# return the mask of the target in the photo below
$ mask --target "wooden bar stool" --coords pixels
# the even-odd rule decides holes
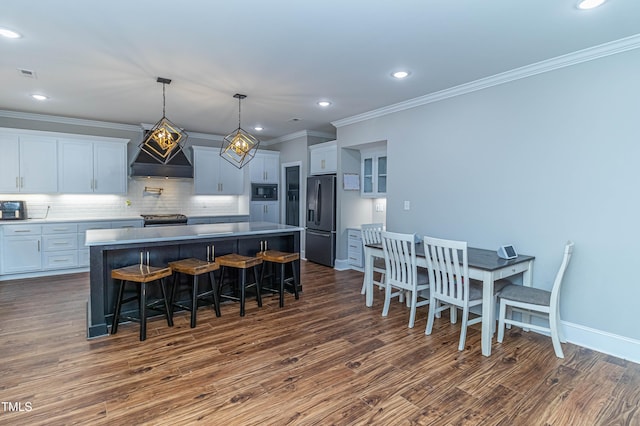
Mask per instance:
[[[265,268],[266,270],[267,265],[280,264],[280,281],[279,290],[269,289],[267,290],[278,292],[279,294],[279,306],[284,307],[284,294],[285,272],[285,267],[288,263],[291,265],[295,298],[299,300],[297,272],[294,263],[300,259],[299,253],[292,253],[273,250],[267,250],[256,253],[256,256],[264,261],[260,281],[264,289]]]
[[[169,266],[175,274],[174,279],[170,302],[171,316],[173,315],[173,310],[174,306],[191,311],[191,317],[190,328],[196,327],[196,314],[198,307],[198,301],[208,296],[212,296],[212,303],[217,317],[221,316],[219,305],[218,290],[217,285],[213,271],[220,269],[219,263],[213,262],[209,262],[194,258],[189,258],[178,261],[169,262]],[[193,277],[191,284],[191,305],[187,306],[175,301],[177,287],[180,285],[179,274],[189,275]],[[208,274],[210,280],[211,290],[199,294],[199,275]]]
[[[140,322],[140,341],[146,340],[146,329],[147,309],[163,311],[167,320],[168,326],[172,327],[173,323],[166,293],[164,278],[173,274],[170,267],[156,267],[142,264],[138,264],[111,270],[111,277],[115,280],[120,280],[120,286],[114,312],[111,334],[116,334],[119,322],[122,319],[133,321]],[[162,296],[162,299],[147,304],[147,283],[159,282]],[[121,309],[123,304],[136,299],[139,301],[139,317],[121,316]],[[137,283],[136,295],[124,300],[124,294],[126,283]],[[161,302],[165,306],[157,307]]]
[[[225,268],[234,268],[240,271],[241,276],[240,283],[240,296],[239,298],[227,295],[221,294],[222,297],[240,301],[240,316],[245,316],[245,294],[246,288],[256,287],[256,297],[259,308],[262,306],[260,283],[258,277],[257,266],[262,263],[262,259],[256,257],[252,257],[235,254],[228,254],[217,258],[216,261],[221,267],[220,291],[222,289],[224,280],[224,274]],[[246,271],[250,268],[254,269],[253,270],[255,282],[252,284],[246,284]]]

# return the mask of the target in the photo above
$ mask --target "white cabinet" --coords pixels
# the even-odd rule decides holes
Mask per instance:
[[[258,151],[249,164],[250,172],[250,178],[252,183],[279,183],[279,152],[262,151]]]
[[[310,160],[309,171],[310,175],[333,174],[337,172],[337,141],[330,141],[324,143],[313,145],[309,147]]]
[[[59,190],[63,193],[89,193],[112,194],[127,194],[127,155],[125,143],[105,142],[76,139],[61,139],[59,143]]]
[[[41,226],[37,225],[9,225],[1,227],[3,235],[1,255],[2,257],[2,274],[20,273],[27,272],[38,271],[42,269],[42,233]]]
[[[266,222],[279,223],[279,203],[276,201],[254,201],[250,203],[250,221],[255,222],[259,222],[263,221]]]
[[[363,267],[363,263],[364,257],[362,240],[361,233],[360,229],[348,229],[348,251],[347,249],[348,257],[348,263],[353,266],[361,268]]]
[[[361,194],[363,197],[378,198],[386,196],[387,188],[387,160],[386,151],[379,151],[375,152],[362,152],[361,171],[362,180],[361,187]]]
[[[239,169],[220,157],[218,148],[192,146],[193,151],[194,179],[194,193],[198,195],[241,195],[244,191],[244,170]]]
[[[57,152],[56,139],[51,137],[24,135],[3,132],[0,136],[0,149],[2,153],[0,160],[0,193],[54,193],[58,191],[57,180]]]

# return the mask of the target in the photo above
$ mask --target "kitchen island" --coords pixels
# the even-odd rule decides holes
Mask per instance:
[[[205,224],[180,226],[167,226],[140,228],[88,230],[86,234],[86,244],[90,249],[90,292],[87,309],[87,337],[91,338],[108,335],[108,326],[112,322],[114,303],[117,293],[117,288],[111,277],[111,270],[126,266],[140,263],[141,259],[153,266],[166,266],[169,262],[191,257],[206,259],[207,249],[212,247],[216,256],[232,253],[254,256],[265,243],[269,249],[300,253],[300,233],[304,228],[265,222],[239,222],[235,223]],[[299,261],[295,266],[299,276]]]

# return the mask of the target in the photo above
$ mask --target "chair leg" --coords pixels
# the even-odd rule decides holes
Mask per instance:
[[[387,285],[385,291],[385,300],[382,315],[385,318],[388,314],[389,309],[390,305],[391,295],[392,289],[390,285]]]
[[[504,336],[505,327],[506,311],[506,301],[501,299],[500,302],[499,318],[498,331],[497,341],[502,343]]]
[[[428,317],[427,324],[425,331],[425,335],[430,335],[432,332],[434,321],[436,314],[436,309],[438,304],[434,298],[430,298]]]
[[[124,294],[124,289],[126,281],[120,279],[120,285],[117,298],[116,303],[114,314],[112,322],[111,334],[116,334],[117,332],[120,315],[122,302]]]
[[[417,305],[417,290],[411,291],[410,311],[409,328],[413,328],[414,326],[416,313]]]
[[[220,306],[219,295],[218,293],[219,291],[217,283],[215,279],[215,276],[213,272],[209,272],[209,276],[212,289],[212,293],[214,309],[217,317],[221,317]]]
[[[295,263],[297,261],[292,261],[294,262],[291,262],[293,281],[294,287],[294,295],[296,300],[300,299],[299,298],[299,293],[298,286],[299,282],[298,275]]]
[[[561,345],[559,335],[558,329],[559,325],[557,318],[555,314],[549,314],[550,331],[551,337],[555,353],[558,358],[564,358],[564,356]]]
[[[466,341],[466,337],[468,322],[469,309],[470,308],[467,307],[463,308],[462,319],[460,339],[458,349],[460,351],[464,350],[465,343]],[[452,305],[450,309],[454,309],[456,308]]]
[[[192,290],[192,303],[191,310],[190,327],[195,329],[196,325],[196,320],[198,305],[198,291],[199,293],[198,284],[198,275],[193,275]]]
[[[241,269],[240,271],[241,277],[241,281],[240,286],[241,284],[240,295],[240,315],[241,317],[245,316],[245,295],[246,273],[246,269]]]
[[[165,318],[166,316],[168,326],[171,327],[173,326],[173,322],[172,313],[169,306],[167,295],[166,287],[164,278],[160,278],[160,286],[165,308]]]
[[[169,302],[170,312],[171,317],[173,317],[174,309],[174,305],[177,289],[179,285],[179,273],[177,272],[175,273],[174,273],[171,291],[171,294]]]
[[[280,267],[280,276],[279,297],[279,306],[280,308],[284,307],[284,284],[285,268],[285,264],[281,262]]]
[[[253,270],[254,275],[256,290],[256,300],[257,298],[258,307],[262,307],[261,286],[260,280],[259,282],[258,280],[258,267],[254,265]]]
[[[146,295],[147,291],[146,287],[146,283],[142,282],[140,285],[139,309],[140,313],[140,341],[144,341],[146,338]]]

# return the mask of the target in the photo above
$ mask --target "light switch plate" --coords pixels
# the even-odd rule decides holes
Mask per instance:
[[[410,210],[410,201],[404,201],[404,210]]]

